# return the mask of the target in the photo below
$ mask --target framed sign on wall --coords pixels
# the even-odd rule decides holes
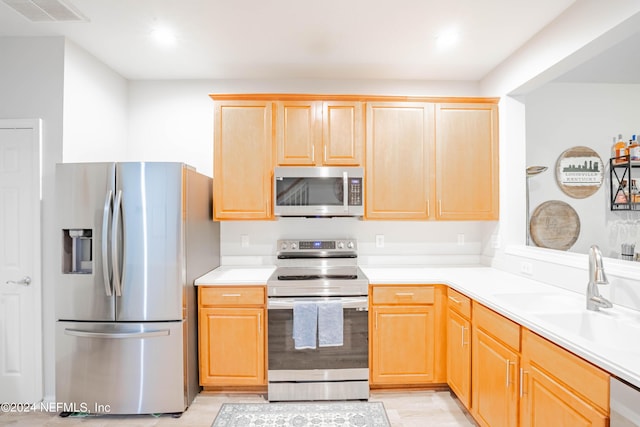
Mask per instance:
[[[595,193],[600,187],[603,181],[604,173],[604,165],[598,154],[593,150],[587,147],[581,146],[577,146],[564,151],[559,157],[556,164],[556,182],[563,192],[569,196],[575,198],[585,198]]]

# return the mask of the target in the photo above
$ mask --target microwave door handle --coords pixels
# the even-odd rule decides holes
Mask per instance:
[[[349,209],[348,204],[348,200],[349,196],[348,191],[348,172],[344,171],[343,174],[343,204],[344,212],[347,213]]]

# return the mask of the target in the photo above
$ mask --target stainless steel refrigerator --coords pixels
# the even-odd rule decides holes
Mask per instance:
[[[83,412],[116,414],[181,413],[188,407],[199,390],[197,347],[197,315],[194,279],[219,265],[219,223],[212,221],[212,180],[181,163],[126,162],[107,163],[58,164],[56,170],[56,220],[59,236],[59,266],[55,281],[56,309],[56,401],[62,412]]]

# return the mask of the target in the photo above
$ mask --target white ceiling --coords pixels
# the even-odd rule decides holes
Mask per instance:
[[[31,22],[0,1],[0,36],[64,36],[89,52],[127,79],[258,79],[267,78],[290,79],[397,79],[478,81],[571,5],[573,0],[231,0],[69,0],[73,6],[88,18],[89,22]],[[150,35],[157,24],[173,28],[177,35],[177,43],[172,48],[154,45]],[[460,34],[460,42],[447,52],[436,48],[436,37],[441,31],[456,27]]]

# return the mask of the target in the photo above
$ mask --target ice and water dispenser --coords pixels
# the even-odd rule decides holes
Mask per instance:
[[[68,274],[91,274],[93,271],[93,254],[92,245],[93,241],[92,234],[92,229],[63,229],[63,273]]]

